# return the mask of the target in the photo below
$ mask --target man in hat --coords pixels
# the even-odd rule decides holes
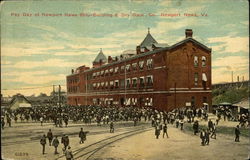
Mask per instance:
[[[73,158],[73,154],[72,153],[71,148],[69,145],[68,147],[65,151],[65,154],[66,160],[72,160]]]
[[[40,140],[40,144],[42,145],[42,154],[45,154],[45,150],[46,138],[45,133]]]
[[[55,148],[55,150],[54,154],[58,154],[57,149],[57,148],[59,144],[59,139],[58,141],[57,137],[56,135],[52,143],[52,144]]]
[[[49,144],[51,147],[51,143],[53,138],[53,134],[50,128],[47,134],[47,137],[49,141]]]
[[[86,135],[84,131],[83,132],[83,128],[82,127],[79,133],[80,141],[79,143],[81,144],[82,142],[83,144],[86,139]]]
[[[240,134],[239,125],[237,125],[235,129],[235,142],[240,142],[239,140],[240,136],[239,138]]]

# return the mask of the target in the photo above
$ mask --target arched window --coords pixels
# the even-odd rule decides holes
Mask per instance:
[[[202,56],[202,67],[205,67],[206,65],[206,57],[204,56]]]
[[[194,56],[194,67],[198,67],[198,56]]]

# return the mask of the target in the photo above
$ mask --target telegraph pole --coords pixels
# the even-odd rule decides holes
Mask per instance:
[[[61,86],[59,84],[58,95],[58,99],[59,107],[61,107]]]

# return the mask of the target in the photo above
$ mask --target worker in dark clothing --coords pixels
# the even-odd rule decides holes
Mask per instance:
[[[165,123],[163,127],[163,139],[165,134],[166,134],[167,138],[169,138],[167,130],[167,124]]]
[[[159,137],[160,133],[161,128],[160,130],[160,125],[158,124],[157,123],[155,127],[155,131],[156,139],[160,138]]]
[[[209,131],[212,131],[213,127],[213,121],[212,123],[211,119],[209,119],[208,124]]]
[[[199,122],[196,120],[193,125],[194,135],[196,135],[199,131]]]
[[[205,144],[208,145],[209,145],[210,139],[210,135],[209,137],[210,133],[209,129],[207,129],[205,133]]]
[[[215,123],[214,123],[212,131],[211,138],[217,139],[216,138],[216,127]]]
[[[51,147],[51,143],[53,138],[53,134],[50,128],[47,134],[47,137],[49,141],[49,144]]]
[[[205,136],[205,130],[203,129],[200,134],[200,137],[202,141],[201,144],[203,147],[205,144],[205,138],[206,134]]]
[[[1,128],[4,129],[5,124],[4,117],[2,117],[1,120]]]
[[[83,144],[86,139],[86,134],[83,130],[83,129],[82,127],[79,133],[80,141],[79,143],[81,144],[82,142]]]
[[[69,139],[67,135],[63,135],[62,139],[61,140],[61,144],[62,142],[64,146],[64,150],[66,150],[66,149],[69,144]]]
[[[56,136],[53,141],[52,144],[55,148],[55,150],[54,154],[58,154],[57,149],[57,148],[59,144],[59,140],[57,138],[57,136]]]
[[[110,133],[114,133],[114,126],[113,121],[111,121],[110,126]]]
[[[40,143],[42,146],[42,154],[45,154],[45,150],[46,138],[45,133],[41,139],[40,138]]]
[[[240,142],[239,140],[240,136],[239,138],[240,134],[239,125],[237,125],[235,129],[235,142]]]

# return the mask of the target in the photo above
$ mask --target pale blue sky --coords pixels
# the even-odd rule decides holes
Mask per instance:
[[[167,43],[170,45],[174,44],[185,38],[184,31],[187,27],[193,29],[195,39],[212,49],[213,79],[213,83],[226,82],[231,81],[231,71],[234,71],[236,81],[236,75],[248,79],[248,65],[249,61],[248,42],[248,29],[249,25],[248,18],[248,1],[224,0],[205,0],[201,1],[195,0],[181,1],[183,0],[167,1],[160,0],[144,1],[108,1],[16,1],[12,1],[1,3],[1,67],[2,71],[1,76],[1,88],[9,90],[2,90],[3,95],[10,95],[20,92],[26,95],[37,94],[41,92],[50,92],[52,87],[43,88],[31,90],[18,90],[19,88],[49,86],[53,84],[58,84],[65,85],[65,79],[66,75],[70,74],[71,68],[75,68],[83,64],[90,66],[101,47],[103,50],[104,54],[113,56],[121,54],[125,50],[135,50],[136,45],[140,44],[146,35],[149,26],[152,35],[158,42]],[[118,14],[118,17],[68,17],[64,16],[58,17],[46,17],[40,15],[44,13],[58,14],[71,13],[78,14],[83,13],[97,13]],[[181,17],[165,17],[157,16],[151,17],[146,15],[153,13],[157,15],[164,13],[180,13]],[[137,13],[146,14],[142,17],[120,17],[122,13],[130,14]],[[202,12],[209,16],[187,17],[183,16],[184,13],[195,13],[200,16]],[[31,17],[23,16],[23,13],[29,13],[33,14]],[[11,13],[20,14],[14,17]],[[33,16],[38,12],[40,16]]]

